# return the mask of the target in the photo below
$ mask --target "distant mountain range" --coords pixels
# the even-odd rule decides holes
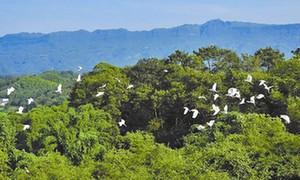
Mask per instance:
[[[99,30],[91,32],[82,30],[71,32],[62,31],[47,34],[37,33],[28,33],[10,34],[0,37],[0,74],[5,75],[13,75],[34,74],[43,72],[47,70],[76,70],[78,65],[82,66],[85,71],[91,70],[98,62],[103,61],[117,66],[132,65],[136,63],[139,59],[153,57],[162,58],[166,57],[178,49],[191,53],[194,50],[214,44],[220,47],[233,50],[239,53],[245,53],[252,54],[257,50],[269,46],[278,49],[286,54],[287,57],[291,56],[290,52],[296,49],[300,44],[300,24],[274,25],[261,24],[231,21],[224,21],[218,19],[207,22],[201,25],[184,25],[172,28],[164,29],[155,29],[148,31],[129,31],[125,29]]]

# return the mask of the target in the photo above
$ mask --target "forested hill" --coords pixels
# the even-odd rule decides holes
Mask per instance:
[[[59,70],[70,70],[74,69],[79,65],[83,65],[85,71],[91,70],[94,65],[101,61],[107,62],[115,66],[133,65],[141,58],[155,57],[162,58],[166,57],[177,49],[188,52],[213,44],[219,47],[233,50],[239,53],[241,52],[251,54],[261,48],[269,46],[279,50],[289,56],[291,51],[296,49],[300,42],[300,24],[278,25],[272,25],[237,22],[231,22],[219,20],[213,20],[201,25],[187,25],[166,29],[155,29],[148,31],[129,31],[125,29],[97,30],[93,32],[82,30],[71,32],[56,32],[47,34],[35,33],[28,33],[12,34],[6,35],[0,38],[0,74],[7,75],[16,75],[32,73],[40,73],[50,69]]]

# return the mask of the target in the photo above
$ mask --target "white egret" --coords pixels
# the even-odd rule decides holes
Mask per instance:
[[[246,102],[248,103],[251,103],[255,105],[255,96],[251,96],[250,99],[251,100]]]
[[[214,94],[214,100],[215,100],[220,96],[218,94]]]
[[[28,103],[29,106],[33,101],[34,103],[34,99],[30,97],[31,98],[27,99]]]
[[[17,112],[18,114],[22,114],[24,109],[24,107],[22,106],[20,106]]]
[[[285,121],[288,125],[291,121],[290,122],[290,117],[287,115],[280,115],[280,119],[281,117],[284,121],[285,119]]]
[[[214,110],[214,115],[213,113],[214,116],[218,114],[220,112],[220,108],[214,104],[212,106],[212,110]]]
[[[25,124],[23,128],[23,130],[26,130],[30,128],[30,125]]]
[[[14,87],[11,87],[7,89],[7,95],[9,95],[16,90],[15,89]]]
[[[124,125],[125,126],[126,126],[125,121],[124,119],[121,119],[118,123],[120,127]]]
[[[131,84],[126,88],[129,89],[130,89],[134,87],[135,86]]]
[[[9,101],[9,99],[7,98],[3,98],[1,99],[0,100],[0,106],[5,106]]]
[[[106,84],[104,84],[100,87],[98,88],[105,88],[106,86]]]
[[[225,105],[224,108],[224,112],[223,110],[224,114],[226,114],[228,113],[228,105]]]
[[[215,120],[209,120],[211,121],[207,122],[207,125],[210,127],[212,127],[215,122]]]
[[[120,83],[121,82],[119,78],[115,77],[114,78]]]
[[[204,96],[201,95],[197,98],[206,100],[208,99]]]
[[[81,81],[81,75],[79,73],[76,81],[79,82]]]
[[[189,109],[188,107],[183,107],[184,109],[184,113],[182,114],[186,115],[188,113]]]
[[[192,118],[196,118],[199,112],[197,109],[191,109],[193,110],[189,110],[193,112]]]
[[[266,98],[265,97],[265,95],[263,94],[259,94],[255,97],[258,99]]]
[[[166,69],[164,69],[164,72],[167,73],[169,71]]]
[[[62,84],[59,84],[56,91],[54,92],[61,93],[62,93]]]
[[[104,92],[98,92],[96,95],[96,97],[100,96],[104,94]]]
[[[78,71],[82,70],[82,67],[80,66],[78,66]]]
[[[245,81],[250,83],[253,84],[252,81],[252,76],[250,75],[248,75]]]
[[[268,86],[265,84],[263,84],[265,89],[269,92],[270,92],[270,89],[274,87],[272,86]]]
[[[25,170],[28,175],[30,172],[27,168],[28,167],[24,167]]]
[[[264,80],[260,80],[259,86],[260,86],[264,85],[266,81]]]
[[[200,124],[197,128],[199,131],[205,129],[205,126],[201,125]]]
[[[242,105],[240,104],[245,104],[245,98],[242,98],[241,102],[238,104]]]
[[[210,90],[210,91],[217,92],[216,90],[217,86],[217,83],[214,83],[211,89]]]

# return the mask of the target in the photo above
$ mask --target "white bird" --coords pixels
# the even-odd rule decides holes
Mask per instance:
[[[263,94],[259,94],[255,97],[258,99],[266,98],[265,97],[265,95]]]
[[[224,112],[223,110],[224,114],[226,114],[228,113],[228,105],[225,105],[224,108]]]
[[[268,86],[265,84],[263,84],[265,89],[269,92],[270,92],[270,89],[274,87],[272,86]]]
[[[30,97],[31,98],[27,99],[28,103],[29,106],[33,101],[34,103],[34,99]]]
[[[263,85],[263,83],[264,85],[266,81],[264,80],[260,80],[259,86]]]
[[[98,88],[105,88],[106,86],[106,84],[104,84],[100,87]]]
[[[240,104],[245,104],[245,98],[242,98],[241,102],[238,104],[242,105]]]
[[[129,89],[130,89],[134,87],[135,86],[131,84],[126,88]]]
[[[192,118],[196,118],[199,112],[197,109],[191,109],[193,110],[189,110],[193,112]]]
[[[164,72],[167,73],[169,71],[166,69],[164,69]]]
[[[120,83],[121,82],[119,78],[113,77]]]
[[[28,175],[30,172],[27,168],[26,166],[25,169],[25,170]]]
[[[208,99],[204,96],[201,95],[197,98],[206,100]]]
[[[251,96],[250,99],[251,100],[246,102],[248,103],[251,103],[255,105],[255,96]]]
[[[126,126],[125,121],[124,119],[121,119],[118,123],[120,127],[124,125],[125,126]]]
[[[214,83],[211,89],[210,90],[210,91],[217,92],[216,90],[217,86],[217,83]]]
[[[201,125],[200,124],[197,128],[199,131],[205,129],[205,126]]]
[[[22,114],[23,112],[24,107],[22,106],[20,106],[17,112],[18,114]]]
[[[9,95],[16,90],[15,89],[14,87],[11,87],[7,89],[7,95]]]
[[[245,81],[250,83],[253,84],[252,81],[252,76],[250,75],[248,75]]]
[[[54,92],[61,93],[62,93],[62,84],[59,84],[56,91]]]
[[[83,68],[81,66],[78,66],[78,71],[79,71]]]
[[[81,81],[81,75],[79,73],[76,81],[79,82]]]
[[[220,96],[218,94],[214,94],[214,100],[215,100]]]
[[[184,115],[188,113],[189,109],[188,107],[183,107],[184,109],[184,114],[183,112]]]
[[[96,95],[96,97],[100,96],[104,94],[104,92],[98,92]]]
[[[212,110],[214,110],[214,115],[213,113],[214,116],[218,114],[220,112],[220,108],[214,104],[212,106]]]
[[[285,121],[288,125],[291,121],[290,122],[290,117],[287,115],[280,115],[280,119],[281,117],[284,121],[285,119]]]
[[[25,124],[23,128],[23,130],[26,130],[30,128],[30,125]]]
[[[212,127],[215,122],[215,120],[209,120],[211,121],[207,122],[207,125],[210,127]]]

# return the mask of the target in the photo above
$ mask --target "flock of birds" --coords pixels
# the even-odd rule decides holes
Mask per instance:
[[[246,102],[245,98],[241,98],[241,96],[240,91],[236,88],[232,87],[228,89],[226,96],[228,96],[232,98],[236,98],[240,99],[239,105],[245,104],[247,103],[255,105],[255,100],[257,99],[259,100],[265,98],[265,94],[260,94],[252,96]],[[213,114],[211,115],[215,116],[222,112],[225,114],[229,113],[228,112],[228,105],[223,106],[223,111],[221,111],[220,107],[214,104],[212,104],[212,108]],[[185,115],[189,113],[187,112],[192,112],[192,118],[194,119],[198,116],[199,112],[197,109],[190,109],[187,107],[183,107],[184,111],[183,114]],[[220,97],[217,90],[217,83],[214,83],[211,89],[208,89],[213,92],[213,99],[214,101],[218,99]],[[263,86],[265,90],[266,90],[269,94],[272,87],[273,89],[273,86],[269,86],[267,85],[265,80],[260,80],[259,85],[259,86]],[[291,121],[289,116],[284,114],[280,115],[280,116],[288,125]],[[16,90],[14,87],[11,87],[7,89],[7,94],[8,96]],[[248,75],[245,81],[253,85],[252,79],[253,79],[251,75]],[[62,93],[62,84],[59,84],[57,87],[56,93]],[[211,120],[205,124],[210,127],[214,126],[215,120]],[[25,107],[21,106],[20,105],[17,112],[18,114],[22,114]],[[119,126],[126,126],[125,121],[124,119],[121,119],[118,123]],[[106,93],[103,91],[98,91],[96,95],[94,96],[98,97],[103,95]],[[34,103],[34,99],[30,97],[31,98],[27,99],[27,104],[30,105],[33,101]],[[200,125],[196,128],[199,130],[203,130],[207,126],[203,125]],[[22,130],[26,130],[30,128],[30,125],[26,124],[25,124]],[[79,82],[81,81],[81,74],[78,74],[76,81]],[[197,98],[207,100],[206,96],[201,95]],[[130,84],[126,89],[130,89],[134,87],[134,85]],[[106,84],[104,84],[98,89],[102,89],[106,87]],[[78,71],[79,71],[83,68],[80,66],[78,66]],[[118,78],[114,77],[119,83],[121,82]],[[164,72],[169,72],[166,70],[164,70]]]
[[[239,105],[246,104],[246,103],[255,105],[255,102],[257,98],[259,100],[265,98],[265,94],[260,94],[252,96],[246,102],[245,98],[241,98],[241,96],[240,91],[236,88],[232,87],[228,89],[226,96],[228,96],[232,98],[236,98],[240,99]],[[221,111],[220,107],[214,104],[212,104],[212,108],[213,114],[211,115],[215,116],[221,112],[222,112],[227,115],[228,111],[228,105],[224,105],[223,111]],[[190,109],[187,107],[183,107],[184,111],[183,113],[185,116],[188,112],[192,112],[192,118],[194,119],[198,116],[199,112],[197,109]],[[217,83],[214,83],[211,89],[208,89],[213,92],[213,99],[214,101],[218,99],[220,97],[217,91]],[[259,82],[259,86],[263,86],[265,90],[266,90],[269,94],[272,87],[273,89],[273,86],[269,86],[267,85],[265,80],[260,80]],[[290,117],[287,115],[283,114],[279,116],[279,117],[285,121],[288,125],[291,121],[290,122]],[[248,75],[245,81],[253,85],[252,79],[253,79],[251,75]],[[215,120],[211,120],[205,124],[210,127],[214,126]],[[207,126],[199,124],[197,127],[198,130],[203,130]],[[201,95],[197,98],[207,100],[206,96]]]
[[[8,96],[16,90],[14,87],[11,87],[7,89],[7,94]],[[61,94],[62,92],[62,84],[60,84],[57,86],[57,90],[55,90],[55,92]],[[18,111],[15,113],[22,114],[23,114],[24,107],[23,106],[19,106]],[[118,123],[120,127],[122,126],[126,126],[125,121],[124,119],[121,119]],[[34,102],[34,100],[31,96],[28,100],[27,98],[27,104],[29,105]],[[30,129],[30,125],[24,123],[23,130],[27,130]],[[104,94],[104,92],[102,91],[98,92],[97,93],[95,96],[98,97]],[[79,82],[81,81],[81,74],[78,74],[76,81]],[[126,88],[129,89],[130,89],[134,87],[135,86],[131,84]],[[78,72],[82,70],[82,67],[80,66],[78,66]],[[104,85],[99,88],[101,89],[106,87],[106,84],[104,84]],[[114,78],[120,83],[121,82],[118,78]],[[2,105],[4,106],[5,104],[3,103]],[[8,102],[8,99],[7,100]]]

